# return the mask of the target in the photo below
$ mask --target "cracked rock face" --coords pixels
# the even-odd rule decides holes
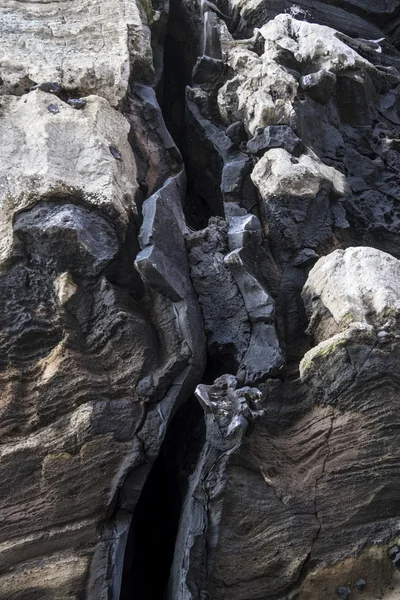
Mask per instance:
[[[204,335],[198,304],[191,285],[184,241],[186,230],[181,207],[186,182],[182,170],[151,198],[139,217],[138,204],[145,194],[142,169],[143,123],[153,130],[150,138],[157,144],[159,172],[168,170],[174,145],[167,134],[153,89],[145,90],[153,69],[149,30],[143,9],[131,4],[101,4],[65,2],[56,8],[48,3],[25,4],[17,10],[11,4],[1,9],[2,92],[0,133],[2,165],[0,302],[2,306],[1,399],[1,548],[0,597],[6,599],[119,598],[124,552],[130,519],[145,479],[157,455],[171,415],[196,387],[204,368]],[[114,108],[128,93],[128,76],[135,74],[140,95],[131,90],[126,116]],[[86,96],[85,101],[74,101],[73,89]],[[51,81],[30,92],[31,84]],[[177,282],[170,280],[174,268]]]
[[[79,90],[82,95],[94,94],[103,96],[113,105],[117,105],[126,95],[130,75],[151,78],[154,70],[150,41],[150,32],[144,10],[141,3],[113,0],[102,3],[88,0],[62,0],[57,4],[41,0],[19,4],[18,9],[13,2],[7,3],[0,9],[0,37],[2,93],[23,94],[34,84],[39,84],[45,81],[54,81],[67,90]]]
[[[212,4],[195,0],[157,1],[6,1],[0,9],[0,460],[0,600],[313,600],[325,598],[398,600],[400,592],[399,402],[400,214],[398,205],[400,153],[400,18],[397,1],[303,1],[300,6],[286,0],[231,0]]]

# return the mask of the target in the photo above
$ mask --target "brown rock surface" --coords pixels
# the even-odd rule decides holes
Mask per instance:
[[[0,8],[0,519],[0,600],[244,600],[397,599],[400,593],[399,403],[400,215],[398,207],[400,152],[400,89],[399,10],[395,0],[383,3],[355,0],[292,3],[286,0],[232,0],[214,5],[196,0],[169,2],[76,0],[19,2],[6,0]]]

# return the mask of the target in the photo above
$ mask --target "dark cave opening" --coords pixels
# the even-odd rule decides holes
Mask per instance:
[[[204,413],[196,398],[192,395],[177,411],[169,426],[158,456],[151,469],[141,493],[132,518],[125,551],[120,600],[166,600],[170,568],[172,563],[183,500],[186,492],[188,479],[193,470],[204,440],[205,432]]]

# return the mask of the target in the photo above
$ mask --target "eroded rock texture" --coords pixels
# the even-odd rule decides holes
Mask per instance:
[[[43,0],[5,3],[0,7],[0,378],[0,600],[241,600],[398,599],[400,592],[399,404],[400,218],[400,9],[398,2],[340,1],[226,0],[215,5],[203,0],[166,2]]]

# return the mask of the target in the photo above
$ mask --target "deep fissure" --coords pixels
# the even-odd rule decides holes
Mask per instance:
[[[167,600],[170,596],[169,583],[180,519],[185,500],[188,480],[194,469],[205,441],[205,429],[204,412],[196,398],[193,394],[178,410],[169,425],[158,455],[148,475],[133,514],[126,544],[120,600]],[[224,216],[223,201],[220,184],[223,157],[215,147],[208,148],[209,140],[191,128],[187,112],[191,97],[186,91],[193,84],[195,63],[201,54],[203,32],[201,28],[195,33],[190,25],[191,17],[177,0],[171,3],[169,20],[164,43],[164,68],[158,85],[157,94],[165,124],[182,156],[187,180],[186,196],[183,206],[186,222],[191,229],[198,230],[205,228],[211,216]],[[227,373],[237,374],[238,365],[231,353],[227,352],[216,355],[209,354],[202,382],[209,386],[217,378]],[[210,123],[213,127],[219,120],[210,115]],[[203,156],[199,156],[199,148],[203,149]]]
[[[164,46],[164,68],[162,84],[159,95],[160,104],[166,125],[183,157],[187,181],[186,197],[183,206],[186,220],[189,227],[196,230],[205,229],[211,216],[224,216],[220,185],[221,158],[213,147],[208,147],[209,141],[198,137],[198,132],[191,127],[188,115],[187,93],[193,82],[195,65],[202,53],[203,33],[202,26],[193,29],[193,24],[200,15],[200,3],[196,13],[189,14],[188,9],[178,0],[171,3],[170,16]]]
[[[120,600],[166,600],[170,569],[174,553],[175,543],[182,506],[187,488],[188,479],[194,467],[204,440],[205,428],[202,408],[195,397],[191,396],[177,411],[168,428],[158,456],[150,471],[133,514],[126,546],[120,596]]]
[[[170,571],[173,559],[180,518],[187,489],[188,479],[194,468],[205,439],[205,426],[203,410],[194,394],[179,408],[169,425],[159,453],[149,473],[133,514],[126,544],[120,600],[167,600]],[[190,30],[184,23],[186,16],[178,3],[172,3],[168,28],[164,44],[164,69],[158,92],[159,99],[166,125],[183,157],[187,179],[187,190],[184,211],[188,226],[194,229],[201,229],[207,226],[209,218],[219,213],[218,207],[208,194],[202,194],[198,181],[199,173],[193,166],[193,159],[190,155],[189,146],[191,142],[186,125],[186,86],[190,85],[192,70],[196,60],[196,43],[188,37]],[[202,383],[210,384],[221,374],[237,372],[237,365],[232,363],[232,357],[227,355],[218,360],[209,356]],[[213,186],[220,187],[214,176]],[[187,51],[185,55],[182,51],[183,44]]]

